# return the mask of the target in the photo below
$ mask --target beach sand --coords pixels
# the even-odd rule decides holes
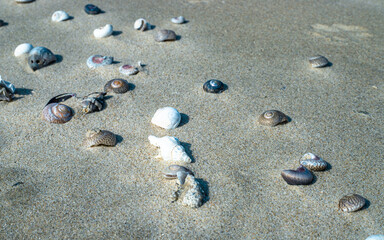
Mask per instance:
[[[105,12],[98,15],[87,15],[82,8],[89,1],[66,1],[38,0],[29,4],[18,4],[10,0],[0,0],[0,18],[9,24],[0,28],[0,76],[17,87],[16,100],[0,104],[0,239],[363,239],[373,234],[384,234],[384,165],[383,156],[384,44],[384,4],[382,0],[298,1],[217,1],[213,0],[153,1],[92,1]],[[175,186],[175,181],[165,180],[160,173],[169,164],[154,158],[158,150],[149,144],[148,135],[178,137],[194,162],[185,166],[192,170],[206,194],[203,205],[196,210],[182,206],[180,201],[172,203],[169,198]],[[96,91],[102,91],[105,83],[114,78],[123,78],[134,85],[134,89],[126,94],[110,96],[103,111],[83,116],[79,111],[66,125],[50,124],[41,120],[41,111],[50,98],[62,93],[74,92],[81,96]],[[307,152],[314,152],[332,166],[324,172],[315,172],[315,182],[307,186],[289,186],[280,176],[282,169],[297,169],[300,157]],[[46,47],[59,57],[59,62],[33,72],[23,58],[13,57],[13,50],[23,42]],[[87,130],[93,128],[105,129],[117,133],[119,142],[115,147],[100,147],[86,149],[80,145]],[[151,118],[157,109],[166,106],[176,107],[183,115],[181,127],[168,131],[150,125]],[[369,202],[363,210],[352,213],[338,212],[338,200],[349,192],[363,195]],[[278,109],[292,118],[289,123],[271,128],[258,125],[256,121],[259,115],[269,109]],[[86,59],[95,54],[113,56],[117,63],[97,70],[88,69]],[[202,84],[209,79],[219,79],[229,87],[221,94],[203,93]],[[137,64],[138,60],[147,65],[146,70],[128,78],[120,74],[118,68],[123,64]],[[160,29],[173,29],[179,37],[176,42],[156,43],[153,36]],[[333,65],[315,70],[308,64],[308,58],[318,54],[326,56]],[[94,29],[112,23],[115,31],[112,37],[96,40],[92,34]],[[134,20],[145,17],[156,28],[143,32],[133,29]],[[51,15],[58,10],[65,10],[74,19],[58,23],[51,22]],[[181,26],[171,23],[170,18],[182,15],[189,21]],[[73,106],[76,102],[71,99],[64,103]]]

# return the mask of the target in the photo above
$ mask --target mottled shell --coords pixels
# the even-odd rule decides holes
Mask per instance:
[[[171,19],[171,22],[177,24],[181,24],[185,22],[185,18],[182,16],[178,16],[180,17],[175,17]]]
[[[310,63],[312,67],[317,68],[319,68],[327,66],[329,63],[329,62],[326,57],[319,55],[315,55],[317,56],[311,57],[309,59],[309,63]]]
[[[166,168],[163,172],[163,174],[164,178],[169,179],[176,179],[179,172],[186,174],[186,175],[191,174],[193,175],[192,171],[182,166],[178,165],[170,165],[170,166]]]
[[[120,66],[119,68],[119,72],[125,75],[133,75],[138,73],[139,72],[138,68],[135,67],[131,65],[125,64],[127,65]]]
[[[91,55],[87,60],[87,66],[91,69],[95,69],[102,66],[109,65],[113,63],[113,57],[98,55]]]
[[[30,44],[28,43],[24,43],[19,45],[18,45],[15,50],[14,53],[15,56],[17,57],[30,52],[33,48],[34,47]]]
[[[85,141],[84,139],[83,144],[86,147],[90,147],[102,145],[107,146],[115,146],[117,142],[116,135],[110,131],[97,129],[87,130]]]
[[[181,120],[181,116],[179,112],[175,108],[171,107],[165,107],[157,110],[152,119],[151,122],[155,125],[168,130],[171,129],[175,129],[179,124]]]
[[[46,121],[51,123],[62,124],[68,122],[73,117],[74,113],[72,109],[66,105],[58,103],[51,103],[46,106],[43,110],[42,115],[42,119]]]
[[[93,93],[83,98],[82,103],[81,101],[82,107],[82,111],[86,113],[90,113],[103,110],[102,109],[104,104],[104,97],[106,94],[106,92],[100,92],[102,93],[95,92],[97,93]],[[90,96],[93,95],[95,96]]]
[[[366,203],[366,199],[363,197],[357,194],[350,194],[352,195],[347,195],[342,197],[339,201],[339,203],[338,205],[339,209],[345,212],[352,212],[360,210],[365,204]]]
[[[69,15],[64,11],[60,11],[62,10],[58,11],[57,11],[53,13],[52,18],[51,16],[52,21],[57,22],[59,22],[64,21],[69,19]]]
[[[113,31],[113,26],[111,24],[107,24],[103,27],[98,28],[93,31],[93,34],[95,38],[104,38],[109,36],[112,35]]]
[[[111,92],[111,91],[118,94],[127,93],[125,92],[129,91],[129,84],[126,80],[122,79],[112,79],[105,84],[104,89],[105,92]]]
[[[281,173],[282,178],[290,185],[307,185],[313,182],[313,177],[312,173],[309,170],[302,166],[301,166],[295,170],[283,170]]]
[[[283,113],[277,110],[268,110],[261,114],[258,119],[259,124],[266,126],[275,126],[284,122],[286,122],[288,121],[288,117]]]
[[[224,85],[221,81],[217,80],[210,80],[206,82],[205,82],[203,86],[203,90],[206,92],[211,93],[219,93],[223,91],[224,89]]]
[[[303,156],[300,160],[300,164],[312,171],[322,171],[326,169],[328,164],[327,163],[327,162],[323,160],[323,159],[312,153],[307,153],[303,155]]]
[[[159,42],[170,41],[175,41],[176,39],[176,33],[174,31],[170,30],[159,30],[155,36],[155,41]]]
[[[41,68],[46,66],[56,61],[57,60],[55,55],[48,49],[44,47],[34,47],[29,53],[28,63],[32,70],[34,71]]]
[[[96,6],[92,4],[87,4],[86,6],[85,4],[84,10],[87,14],[94,15],[95,15],[101,12],[101,10]]]
[[[142,31],[144,31],[148,29],[148,23],[144,18],[140,18],[136,20],[134,24],[134,29]]]

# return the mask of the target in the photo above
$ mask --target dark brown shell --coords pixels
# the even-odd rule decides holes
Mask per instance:
[[[104,89],[105,92],[111,92],[111,91],[118,94],[127,93],[125,92],[129,91],[129,84],[126,80],[122,79],[112,79],[105,84]]]
[[[276,110],[270,110],[266,111],[259,116],[258,121],[261,125],[268,126],[275,126],[282,123],[287,122],[288,122],[288,118],[285,114],[280,111]]]

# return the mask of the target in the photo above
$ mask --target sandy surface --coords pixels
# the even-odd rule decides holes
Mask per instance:
[[[0,0],[0,18],[9,24],[0,28],[0,76],[17,87],[16,101],[0,103],[0,239],[143,239],[363,239],[373,234],[384,234],[383,106],[384,4],[382,0],[234,1],[195,0],[151,1],[92,1],[106,12],[95,16],[86,15],[82,8],[89,1],[66,1],[38,0],[29,4],[19,5],[10,0]],[[174,182],[162,179],[160,173],[168,164],[154,158],[158,151],[146,139],[151,134],[158,136],[177,136],[195,161],[186,166],[194,171],[207,194],[203,206],[197,209],[184,208],[179,202],[171,203],[168,197],[174,188]],[[134,91],[109,98],[104,111],[84,116],[79,113],[68,123],[61,125],[48,124],[40,119],[41,110],[50,98],[63,92],[74,92],[80,95],[102,90],[105,83],[112,78],[125,78],[135,86]],[[310,186],[289,186],[281,179],[280,170],[297,168],[300,157],[307,152],[318,154],[332,166],[326,172],[315,172],[316,181]],[[60,57],[60,62],[34,72],[29,69],[24,59],[12,56],[16,46],[24,42],[47,47]],[[116,147],[85,149],[80,145],[87,130],[95,127],[112,131],[120,136]],[[149,123],[157,108],[175,106],[183,115],[182,126],[170,131],[162,130]],[[355,213],[342,213],[337,209],[338,199],[349,193],[357,193],[370,200],[367,208]],[[293,120],[287,124],[272,128],[260,126],[256,122],[257,116],[267,109],[279,109]],[[95,54],[113,56],[119,63],[92,71],[86,65],[87,58]],[[228,90],[219,95],[203,93],[202,84],[209,79],[219,79],[228,85]],[[117,71],[121,64],[147,63],[147,71],[126,78]],[[176,42],[160,43],[154,41],[153,35],[162,28],[174,30],[181,38]],[[324,55],[332,62],[332,66],[320,69],[311,68],[306,58],[318,54]],[[108,23],[114,25],[115,35],[104,39],[94,39],[93,30]],[[156,29],[144,32],[133,30],[134,20],[144,16]],[[70,21],[51,23],[51,14],[62,9],[74,17]],[[170,23],[170,17],[184,15],[189,22],[180,26]]]

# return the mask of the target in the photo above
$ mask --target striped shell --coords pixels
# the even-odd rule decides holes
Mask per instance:
[[[301,166],[295,170],[283,170],[281,173],[281,175],[286,182],[290,185],[307,185],[313,182],[313,177],[312,173],[309,170],[302,166]]]
[[[312,171],[322,171],[326,169],[328,164],[327,163],[327,162],[323,160],[323,159],[312,153],[307,153],[303,155],[303,156],[300,160],[300,164]]]
[[[329,63],[329,61],[325,57],[320,55],[316,55],[316,56],[309,58],[309,63],[310,63],[312,67],[317,68],[319,68],[327,66]]]
[[[62,124],[67,122],[70,121],[74,114],[74,112],[71,108],[66,105],[58,103],[51,103],[46,106],[43,110],[42,115],[42,119],[46,121],[51,123]]]
[[[352,195],[347,195],[342,197],[339,201],[338,208],[344,212],[352,212],[360,210],[365,204],[366,203],[366,199],[363,197],[357,194],[350,194]]]
[[[112,79],[105,84],[104,89],[105,92],[111,92],[111,91],[118,94],[127,93],[125,92],[129,91],[129,84],[126,80],[122,79]]]
[[[288,121],[288,117],[283,113],[277,110],[269,110],[267,111],[266,111],[259,116],[258,121],[261,125],[268,126],[275,126],[284,122],[286,122]]]
[[[115,146],[117,142],[116,135],[110,131],[97,129],[93,129],[87,131],[85,140],[83,141],[83,145],[87,147],[91,147],[100,145],[109,146]]]

